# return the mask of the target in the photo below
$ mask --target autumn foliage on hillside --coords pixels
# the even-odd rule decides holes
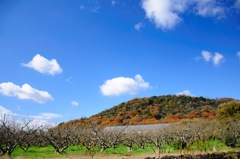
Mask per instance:
[[[177,122],[183,119],[193,119],[200,118],[211,119],[215,118],[216,114],[216,110],[219,104],[234,100],[235,99],[229,98],[212,99],[201,97],[195,97],[187,96],[179,95],[181,96],[171,95],[164,96],[155,96],[148,98],[136,98],[126,102],[122,103],[107,110],[101,112],[88,118],[82,118],[75,120],[70,121],[65,124],[71,124],[75,125],[80,123],[84,125],[90,122],[93,122],[103,126],[131,125],[146,124],[169,123]]]

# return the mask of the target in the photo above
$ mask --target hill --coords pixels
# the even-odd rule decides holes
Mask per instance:
[[[202,97],[182,96],[184,95],[179,96],[173,95],[167,95],[163,96],[154,96],[147,98],[136,98],[131,100],[112,107],[88,118],[82,118],[70,121],[64,124],[69,124],[73,125],[78,124],[84,125],[90,122],[93,122],[99,125],[106,126],[126,125],[149,124],[166,123],[177,122],[183,119],[189,119],[202,118],[211,119],[215,118],[217,108],[219,104],[233,100],[235,99],[229,98],[211,99]]]

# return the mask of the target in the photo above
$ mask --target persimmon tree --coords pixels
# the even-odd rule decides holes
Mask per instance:
[[[30,144],[27,139],[32,135],[34,134],[36,130],[35,131],[36,128],[30,124],[31,122],[31,120],[17,120],[4,116],[3,119],[0,120],[0,154],[2,155],[6,154],[11,158],[12,153],[18,145],[19,146],[24,150],[27,150],[30,145]]]
[[[161,150],[161,149],[168,140],[168,133],[164,130],[166,129],[162,128],[154,131],[149,132],[146,136],[147,140],[150,144],[150,145],[154,145],[157,149],[158,158],[160,158]],[[154,148],[153,149],[155,152]]]
[[[168,126],[168,133],[171,137],[171,139],[177,146],[180,150],[180,151],[184,150],[190,146],[194,141],[194,124],[192,124],[186,121],[182,121],[184,122],[175,123]]]
[[[66,149],[68,148],[71,143],[70,137],[71,131],[69,128],[70,127],[65,128],[61,126],[55,126],[57,127],[48,128],[48,130],[46,131],[42,131],[42,134],[46,139],[49,143],[49,144],[53,146],[57,153],[58,152],[59,154],[63,154]]]
[[[119,146],[122,142],[123,141],[125,136],[125,131],[124,133],[125,128],[116,130],[112,129],[104,129],[104,127],[99,126],[92,124],[90,124],[90,129],[93,131],[94,137],[101,149],[101,152],[103,152],[107,149],[112,147],[115,148]]]

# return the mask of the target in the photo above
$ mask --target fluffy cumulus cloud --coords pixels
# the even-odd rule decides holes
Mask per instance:
[[[205,61],[209,62],[210,61],[212,57],[212,53],[208,51],[203,50],[201,53],[201,54]]]
[[[99,87],[103,95],[106,96],[117,96],[125,94],[135,94],[139,92],[140,90],[150,88],[150,84],[144,81],[141,75],[137,74],[134,78],[124,77],[119,77],[115,78],[105,81],[105,83]]]
[[[142,0],[142,7],[145,11],[146,15],[147,18],[155,23],[157,28],[160,28],[164,30],[173,29],[182,19],[181,14],[187,11],[191,13],[205,17],[223,17],[225,13],[224,14],[225,10],[224,7],[216,0]]]
[[[42,56],[38,54],[36,55],[35,55],[31,61],[26,64],[23,63],[22,66],[23,66],[34,69],[35,70],[43,74],[47,74],[52,75],[58,74],[62,72],[62,69],[58,63],[56,59],[53,59],[49,60]]]
[[[216,66],[223,62],[224,60],[224,56],[222,54],[218,53],[219,52],[214,53],[214,56],[213,53],[209,52],[210,51],[203,50],[201,53],[203,59],[207,62],[214,62],[212,63]]]
[[[15,84],[11,82],[7,82],[5,83],[1,83],[0,86],[0,94],[7,96],[15,96],[19,98],[20,99],[27,99],[32,100],[36,102],[41,103],[41,104],[46,102],[50,100],[53,100],[52,96],[47,92],[45,91],[41,91],[31,87],[29,84],[24,84],[21,86],[15,85]]]
[[[191,90],[185,90],[176,94],[179,95],[177,96],[182,95],[189,96],[193,96],[191,92],[189,91]]]
[[[219,63],[223,62],[224,58],[224,56],[223,55],[219,53],[215,53],[214,58],[213,56],[213,61],[214,65],[218,65]]]
[[[181,10],[181,6],[175,5],[177,1],[173,0],[143,0],[142,3],[142,7],[145,11],[146,13],[146,17],[152,21],[156,23],[157,28],[168,29],[172,29],[177,23],[181,21],[181,19],[178,14]]]

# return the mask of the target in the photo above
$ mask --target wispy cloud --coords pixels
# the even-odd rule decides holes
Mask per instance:
[[[217,17],[219,18],[224,16],[225,8],[218,3],[217,0],[195,0],[195,5],[194,3],[195,7],[196,13],[197,14],[204,17]]]
[[[14,113],[11,111],[0,105],[0,119],[3,119],[5,115],[12,116]]]
[[[190,96],[194,96],[191,92],[190,90],[185,90],[176,94],[179,96],[180,95]]]
[[[225,12],[225,8],[219,4],[217,0],[142,0],[142,8],[145,10],[147,18],[155,23],[156,27],[165,30],[173,29],[177,24],[183,20],[181,16],[181,14],[188,11],[188,12],[204,17],[224,17]]]
[[[7,96],[15,96],[19,98],[20,99],[27,99],[32,100],[36,102],[41,103],[41,104],[46,102],[50,100],[53,100],[53,98],[49,93],[45,91],[41,91],[36,89],[32,87],[28,84],[24,84],[21,86],[15,85],[15,84],[11,82],[7,82],[5,83],[1,83],[0,86],[0,94]]]
[[[39,54],[38,54],[36,55],[35,55],[31,61],[26,64],[22,63],[22,67],[23,66],[34,69],[35,70],[43,74],[55,75],[56,74],[62,73],[62,69],[58,63],[56,59],[53,59],[49,60]]]
[[[236,0],[235,4],[235,8],[240,9],[240,0]]]
[[[29,116],[30,118],[44,120],[48,120],[56,118],[58,118],[62,117],[62,115],[53,113],[41,113],[41,114],[34,116]]]
[[[134,78],[124,77],[118,77],[110,79],[104,82],[104,84],[100,86],[100,89],[103,95],[106,96],[117,96],[125,94],[135,94],[139,92],[139,91],[143,89],[147,89],[150,88],[150,84],[144,81],[141,75],[137,74]]]
[[[80,104],[76,101],[72,101],[71,104],[73,106],[78,106]]]
[[[240,59],[240,51],[236,54],[239,59]]]
[[[79,9],[80,7],[80,10],[83,10],[85,8],[84,5],[80,5]]]
[[[71,77],[68,77],[65,81],[69,83],[73,83],[72,82],[73,77],[69,76]]]
[[[117,1],[113,0],[111,2],[112,6],[115,6],[116,2]]]
[[[143,24],[139,22],[140,23],[138,23],[135,25],[134,26],[135,29],[139,31],[140,31],[143,26]]]
[[[18,119],[16,120],[23,119],[27,119],[31,121],[31,125],[40,125],[38,126],[46,124],[49,125],[55,124],[50,121],[57,118],[61,118],[62,116],[63,115],[52,113],[42,113],[38,115],[26,115],[14,113],[10,110],[4,107],[5,106],[0,106],[0,120],[4,118],[4,116],[8,117],[9,118]]]
[[[98,13],[100,9],[100,6],[98,5],[94,6],[93,6],[90,11],[94,13]]]
[[[212,63],[216,66],[223,62],[224,60],[224,56],[222,54],[218,53],[219,52],[214,53],[214,56],[213,53],[209,52],[210,51],[203,50],[201,53],[203,59],[207,62],[214,62]]]

